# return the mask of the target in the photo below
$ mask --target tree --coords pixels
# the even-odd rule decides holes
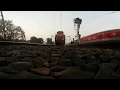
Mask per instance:
[[[3,30],[2,20],[0,18],[0,34],[3,39],[3,40],[16,41],[26,41],[25,34],[25,32],[23,30],[20,26],[15,26],[12,22],[12,20],[7,20],[3,21],[5,22],[5,32]],[[5,36],[7,38],[4,38],[3,33],[5,33]]]
[[[3,41],[4,40],[1,34],[0,36],[0,41]]]
[[[37,38],[34,36],[33,35],[30,39],[30,43],[37,43]]]
[[[53,43],[51,38],[49,38],[45,39],[47,40],[47,44],[52,44]]]
[[[38,43],[43,44],[43,38],[38,38],[34,36],[33,35],[30,39],[30,43]]]
[[[38,43],[43,44],[43,38],[38,38]]]

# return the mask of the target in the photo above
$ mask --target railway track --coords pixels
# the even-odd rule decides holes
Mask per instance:
[[[64,47],[69,47],[73,48],[71,47],[76,48],[106,48],[113,49],[120,48],[120,39],[113,39],[109,40],[105,40],[101,41],[100,39],[100,41],[96,41],[84,43],[79,44],[65,45],[62,47],[66,48]],[[11,45],[22,45],[37,46],[48,46],[53,47],[54,45],[57,49],[58,48],[63,46],[57,46],[54,44],[50,45],[52,44],[40,44],[36,43],[22,42],[7,41],[0,41],[0,45],[6,46]]]
[[[51,44],[44,44],[34,43],[24,42],[20,42],[8,41],[0,41],[0,45],[8,46],[9,45],[25,45],[38,46],[56,46],[54,44],[50,45]]]

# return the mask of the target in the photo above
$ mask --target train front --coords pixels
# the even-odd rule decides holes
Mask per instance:
[[[63,45],[61,46],[65,45],[65,36],[63,32],[62,31],[60,32],[61,31],[57,32],[57,34],[55,36],[55,44],[58,46]]]

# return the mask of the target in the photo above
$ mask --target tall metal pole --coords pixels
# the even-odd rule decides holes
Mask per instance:
[[[3,35],[5,41],[6,39],[5,30],[5,26],[4,17],[2,11],[1,12],[2,21],[3,29]]]
[[[80,34],[79,33],[80,25],[82,21],[82,19],[76,18],[74,18],[74,27],[75,29],[75,24],[77,24],[77,38],[79,45],[80,43]]]
[[[81,26],[77,25],[77,37],[79,45],[80,43],[80,37],[79,34],[80,36],[79,31],[80,27]],[[79,24],[78,22],[77,24]]]

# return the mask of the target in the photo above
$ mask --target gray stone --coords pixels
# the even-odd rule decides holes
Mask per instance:
[[[106,63],[110,61],[110,58],[104,55],[100,55],[99,58],[100,62],[102,63]]]
[[[33,64],[29,62],[14,62],[8,65],[9,66],[4,67],[4,70],[3,71],[7,73],[14,73],[12,74],[17,73],[20,72],[18,71],[29,70],[31,68],[33,68]]]
[[[120,79],[120,73],[114,72],[107,63],[102,63],[100,66],[100,68],[95,77],[93,78],[96,79]]]
[[[50,60],[50,62],[59,61],[61,59],[58,57],[51,57]]]
[[[8,79],[6,78],[10,76],[11,75],[4,72],[0,72],[0,79]]]
[[[44,60],[46,59],[40,58],[39,57],[34,60],[32,60],[32,62],[34,66],[34,67],[38,68],[44,66],[49,67],[49,65],[48,61]]]
[[[67,66],[65,67],[69,66],[69,67],[73,66],[72,61],[69,59],[60,59],[59,64],[62,66]]]
[[[84,66],[84,70],[86,71],[90,71],[97,72],[99,69],[99,65],[97,64],[91,63],[86,64]]]
[[[56,78],[59,78],[60,79],[61,74],[62,76],[62,72],[50,72],[50,76],[52,76]]]
[[[43,76],[32,73],[25,70],[24,71],[20,71],[19,73],[12,75],[11,75],[5,79],[56,79],[50,76]]]
[[[6,61],[5,60],[6,57],[0,57],[0,62],[2,61]]]
[[[60,79],[92,79],[94,77],[95,73],[91,71],[82,71],[78,68],[72,67],[70,67],[66,69],[61,72],[62,74],[60,77]]]
[[[34,68],[30,69],[31,72],[37,74],[44,75],[48,75],[50,72],[50,68],[42,67],[44,68]]]
[[[68,67],[66,67],[59,65],[54,65],[56,66],[51,67],[51,71],[58,72],[59,72],[67,68]]]
[[[52,54],[52,57],[58,57],[62,56],[62,54]]]

